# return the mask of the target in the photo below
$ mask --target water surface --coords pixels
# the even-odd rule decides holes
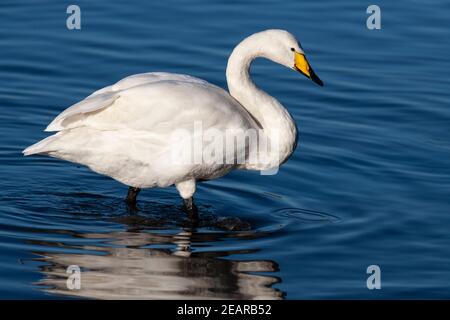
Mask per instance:
[[[0,298],[249,298],[288,299],[311,298],[450,298],[450,129],[449,87],[450,53],[448,7],[446,1],[378,1],[382,11],[382,30],[370,31],[366,28],[366,3],[362,1],[205,1],[128,1],[120,4],[107,1],[76,1],[82,11],[82,30],[68,31],[65,24],[67,3],[57,1],[1,1],[0,16]],[[276,176],[264,176],[249,172],[235,172],[219,180],[200,184],[196,197],[202,215],[199,226],[191,226],[182,211],[179,197],[173,188],[141,192],[137,212],[129,212],[123,202],[127,187],[77,165],[42,157],[22,157],[21,150],[48,135],[42,131],[59,112],[94,91],[133,73],[163,71],[191,74],[226,88],[225,69],[230,50],[247,35],[268,28],[284,28],[297,36],[325,87],[321,88],[288,69],[263,60],[256,61],[251,70],[258,85],[280,100],[290,110],[300,129],[299,147]],[[67,266],[79,265],[82,271],[82,289],[74,292],[66,288]],[[382,272],[382,290],[366,289],[366,267],[379,264]]]

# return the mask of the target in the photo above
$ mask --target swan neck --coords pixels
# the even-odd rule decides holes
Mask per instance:
[[[233,51],[228,60],[226,72],[227,83],[230,94],[236,99],[243,104],[245,102],[239,100],[246,100],[247,96],[251,96],[257,94],[259,94],[258,89],[250,77],[250,68],[253,60],[258,56],[249,49],[244,40],[244,41],[237,46]]]
[[[261,49],[258,42],[250,37],[240,43],[233,51],[229,58],[226,73],[228,87],[230,94],[234,98],[258,121],[267,137],[273,140],[277,137],[277,142],[279,150],[276,155],[279,159],[278,164],[285,162],[295,148],[297,141],[297,131],[296,124],[287,110],[274,98],[256,86],[250,76],[250,70],[253,60],[259,57],[269,58]]]

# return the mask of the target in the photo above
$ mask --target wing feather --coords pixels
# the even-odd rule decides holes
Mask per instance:
[[[82,124],[88,114],[104,109],[114,104],[114,103],[120,96],[120,91],[125,91],[131,88],[163,81],[178,81],[208,85],[206,81],[187,75],[159,72],[151,72],[147,73],[144,73],[132,75],[121,80],[115,84],[96,91],[83,100],[68,108],[60,114],[49,124],[45,130],[48,132],[74,128]]]
[[[75,126],[69,124],[81,120],[87,113],[91,113],[102,109],[107,107],[113,104],[120,96],[119,94],[112,92],[106,92],[91,96],[70,107],[57,116],[47,127],[45,130],[49,132],[54,131],[59,131],[70,128],[74,128]]]

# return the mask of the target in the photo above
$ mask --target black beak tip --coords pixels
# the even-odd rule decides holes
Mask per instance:
[[[322,87],[324,86],[323,80],[322,82],[318,77],[316,80],[313,80],[316,84]]]
[[[318,85],[322,87],[324,86],[324,84],[322,80],[313,72],[311,72],[310,77],[311,80]]]
[[[306,77],[310,79],[315,83],[320,86],[323,87],[324,85],[323,81],[317,76],[313,70],[310,70],[310,74],[309,76],[304,73],[298,68],[295,65],[294,69]]]

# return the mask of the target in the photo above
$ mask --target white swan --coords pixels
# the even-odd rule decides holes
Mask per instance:
[[[184,200],[185,207],[192,217],[196,217],[196,209],[193,200],[196,182],[220,177],[235,169],[261,170],[280,165],[287,160],[296,146],[297,132],[295,123],[286,109],[275,99],[255,86],[249,75],[250,64],[256,57],[263,57],[300,72],[321,86],[322,82],[315,74],[306,59],[303,51],[294,36],[283,30],[268,30],[248,36],[234,49],[228,61],[226,73],[229,93],[221,88],[200,79],[186,75],[166,73],[145,73],[130,76],[112,85],[99,90],[64,111],[51,122],[45,130],[57,133],[23,150],[24,155],[41,154],[85,165],[97,173],[109,176],[129,186],[127,201],[131,204],[135,203],[137,194],[141,188],[166,187],[174,184]],[[259,141],[266,137],[269,145],[277,147],[265,149],[247,144],[238,146],[233,143],[233,150],[225,150],[224,155],[229,161],[204,162],[198,161],[174,163],[174,150],[179,154],[192,153],[194,158],[212,143],[202,139],[200,149],[191,143],[198,133],[193,129],[199,122],[203,131],[210,129],[221,132],[228,130],[254,130],[260,133]],[[265,157],[266,161],[249,161],[252,152]],[[245,158],[242,164],[235,160],[243,153]],[[185,132],[175,140],[174,132]]]

